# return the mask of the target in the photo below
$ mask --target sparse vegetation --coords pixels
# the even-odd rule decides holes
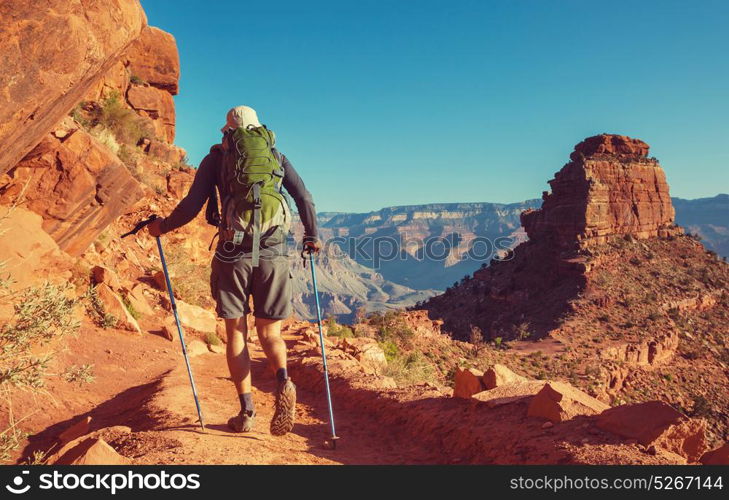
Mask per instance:
[[[205,340],[206,344],[213,346],[218,346],[222,344],[221,340],[215,332],[206,332],[205,335]]]
[[[16,295],[5,292],[6,300],[12,297],[14,314],[10,321],[0,328],[0,384],[35,388],[43,387],[47,366],[51,357],[51,353],[39,354],[32,353],[32,349],[53,339],[74,331],[78,328],[78,323],[73,317],[74,300],[65,296],[66,287],[45,283],[39,286],[28,288]]]
[[[523,340],[530,338],[532,334],[530,330],[530,326],[528,322],[522,322],[514,326],[514,330],[513,335],[516,339]]]
[[[144,138],[153,138],[153,133],[143,119],[132,110],[125,106],[118,92],[114,91],[106,98],[102,102],[98,114],[96,118],[100,124],[113,132],[118,142],[125,145],[136,146]]]
[[[106,312],[99,298],[95,287],[89,286],[83,298],[86,305],[86,310],[89,315],[97,325],[105,329],[112,328],[116,326],[118,319],[112,315]]]
[[[67,287],[46,283],[16,292],[10,290],[11,278],[6,275],[0,275],[0,301],[13,304],[13,313],[7,322],[0,327],[0,389],[6,402],[8,423],[6,428],[0,433],[0,461],[7,462],[28,434],[19,428],[19,424],[31,415],[16,419],[13,410],[11,389],[20,388],[38,393],[44,386],[48,367],[54,353],[50,350],[41,353],[41,348],[53,340],[75,331],[79,325],[73,317],[74,300],[66,295]],[[4,265],[0,262],[0,272]]]
[[[65,381],[70,383],[87,384],[94,382],[95,378],[93,374],[93,365],[87,364],[78,366],[74,365],[70,366],[62,373],[62,377]]]
[[[139,320],[141,318],[141,314],[136,310],[130,302],[127,297],[123,296],[121,296],[122,301],[125,307],[129,313],[135,320]]]
[[[130,82],[136,85],[147,85],[147,82],[143,79],[137,75],[133,74],[130,77]]]
[[[324,321],[324,322],[327,327],[327,336],[331,336],[343,338],[351,338],[355,336],[354,331],[348,326],[339,324],[334,316],[330,316],[329,318]]]
[[[433,381],[435,374],[432,364],[421,354],[417,352],[413,352],[405,356],[397,355],[388,359],[388,363],[382,374],[391,377],[400,385],[410,385]]]
[[[173,286],[176,296],[187,303],[203,307],[210,307],[214,306],[210,293],[209,283],[210,277],[209,263],[202,264],[195,262],[189,250],[182,244],[172,244],[165,248],[167,264],[173,278]]]

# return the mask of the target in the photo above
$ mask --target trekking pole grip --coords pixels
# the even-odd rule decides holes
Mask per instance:
[[[152,214],[148,219],[138,222],[132,230],[120,236],[124,238],[128,236],[133,235],[137,233],[146,226],[159,218],[156,214]]]

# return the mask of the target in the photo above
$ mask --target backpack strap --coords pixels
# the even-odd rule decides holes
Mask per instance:
[[[259,266],[260,252],[261,230],[261,209],[262,205],[261,196],[261,185],[258,183],[252,185],[253,200],[254,206],[253,210],[252,257],[251,265],[255,268]]]

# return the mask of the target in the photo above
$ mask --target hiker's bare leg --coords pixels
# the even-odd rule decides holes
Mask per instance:
[[[276,320],[261,318],[255,318],[255,324],[259,340],[266,356],[276,370],[286,367],[287,360],[286,345],[281,336],[281,328],[282,320]]]
[[[247,342],[247,326],[246,317],[233,319],[225,319],[225,324],[227,337],[226,352],[226,356],[230,374],[238,394],[251,393],[251,376],[249,352]]]

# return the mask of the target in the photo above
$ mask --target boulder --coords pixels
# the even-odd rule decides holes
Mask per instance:
[[[12,278],[11,289],[16,290],[39,284],[47,280],[56,280],[60,278],[70,279],[74,260],[59,248],[56,242],[42,228],[43,220],[38,214],[18,206],[9,211],[7,207],[0,206],[0,215],[5,217],[1,223],[4,233],[1,238],[0,247],[0,262],[4,262],[3,273],[8,273]]]
[[[157,271],[153,274],[152,278],[157,288],[163,291],[167,291],[166,281],[165,277],[164,272],[160,270],[161,271]]]
[[[94,288],[105,313],[113,316],[117,322],[115,327],[138,333],[142,332],[136,320],[131,315],[127,308],[120,297],[114,293],[108,285],[101,283]]]
[[[146,23],[146,17],[138,0],[47,0],[40,9],[38,3],[27,0],[4,0],[0,5],[0,52],[2,56],[2,70],[0,76],[0,174],[8,171],[26,154],[88,93],[90,89],[120,57],[130,43],[137,39]]]
[[[634,439],[644,446],[654,445],[685,457],[690,462],[696,462],[705,450],[705,423],[700,420],[693,420],[686,417],[666,403],[658,401],[649,401],[642,403],[623,405],[609,409],[601,413],[597,420],[597,425],[602,429],[629,439]]]
[[[709,451],[703,454],[700,459],[700,462],[705,465],[729,465],[729,442],[726,442],[725,444],[715,450]]]
[[[665,237],[682,232],[674,223],[675,214],[664,172],[656,160],[647,157],[649,146],[642,141],[619,135],[604,134],[588,138],[576,146],[570,161],[550,180],[551,193],[545,193],[541,209],[522,212],[521,221],[531,241],[552,237],[562,247],[572,247],[576,241],[602,243],[610,236],[629,235],[636,238]]]
[[[189,357],[195,357],[200,355],[209,353],[210,352],[206,344],[202,341],[197,339],[189,340],[188,339],[186,349]]]
[[[94,284],[105,284],[113,290],[119,290],[121,287],[121,283],[116,273],[110,269],[103,266],[94,266],[91,270],[92,277]]]
[[[138,39],[129,48],[125,54],[129,70],[132,76],[149,84],[154,87],[168,91],[171,95],[176,95],[179,89],[178,84],[180,73],[179,56],[175,39],[171,34],[157,28],[148,26],[143,29]]]
[[[62,455],[52,462],[52,465],[126,465],[130,464],[130,460],[116,452],[108,443],[101,438],[89,438],[81,441]]]
[[[154,314],[154,311],[147,300],[143,292],[145,288],[140,283],[131,288],[131,290],[124,290],[125,298],[136,311],[146,316],[150,316]]]
[[[176,323],[173,317],[166,317],[163,325],[161,331],[163,337],[170,341],[174,341],[174,339],[178,337],[178,332]]]
[[[186,303],[180,300],[176,300],[178,316],[182,325],[187,328],[190,328],[203,333],[216,333],[216,318],[214,313],[200,307]]]
[[[483,379],[484,387],[487,389],[492,389],[503,385],[526,382],[526,378],[516,374],[504,365],[499,364],[495,364],[484,373]]]
[[[347,353],[353,356],[362,364],[374,369],[381,368],[387,365],[387,360],[384,352],[375,339],[360,337],[344,338],[339,342],[339,347]]]
[[[224,345],[220,344],[214,345],[216,344],[209,344],[208,347],[209,351],[215,353],[219,354],[223,354],[226,353],[226,348]]]
[[[455,374],[455,386],[453,394],[453,397],[466,398],[470,398],[474,395],[484,390],[483,384],[482,382],[483,372],[474,368],[461,369],[457,368]]]
[[[71,131],[62,140],[49,133],[37,146],[9,171],[10,180],[4,188],[8,200],[17,196],[27,183],[24,193],[28,208],[42,217],[44,230],[53,238],[61,249],[74,257],[83,253],[105,228],[141,198],[143,194],[140,184],[113,152],[82,129]]]
[[[544,386],[544,381],[528,381],[515,382],[479,392],[471,397],[476,400],[484,403],[491,408],[527,399],[537,394]]]
[[[528,410],[528,416],[544,418],[554,423],[562,422],[573,418],[578,415],[593,415],[598,414],[609,408],[609,406],[566,383],[552,381],[545,384],[542,388],[531,400]]]

